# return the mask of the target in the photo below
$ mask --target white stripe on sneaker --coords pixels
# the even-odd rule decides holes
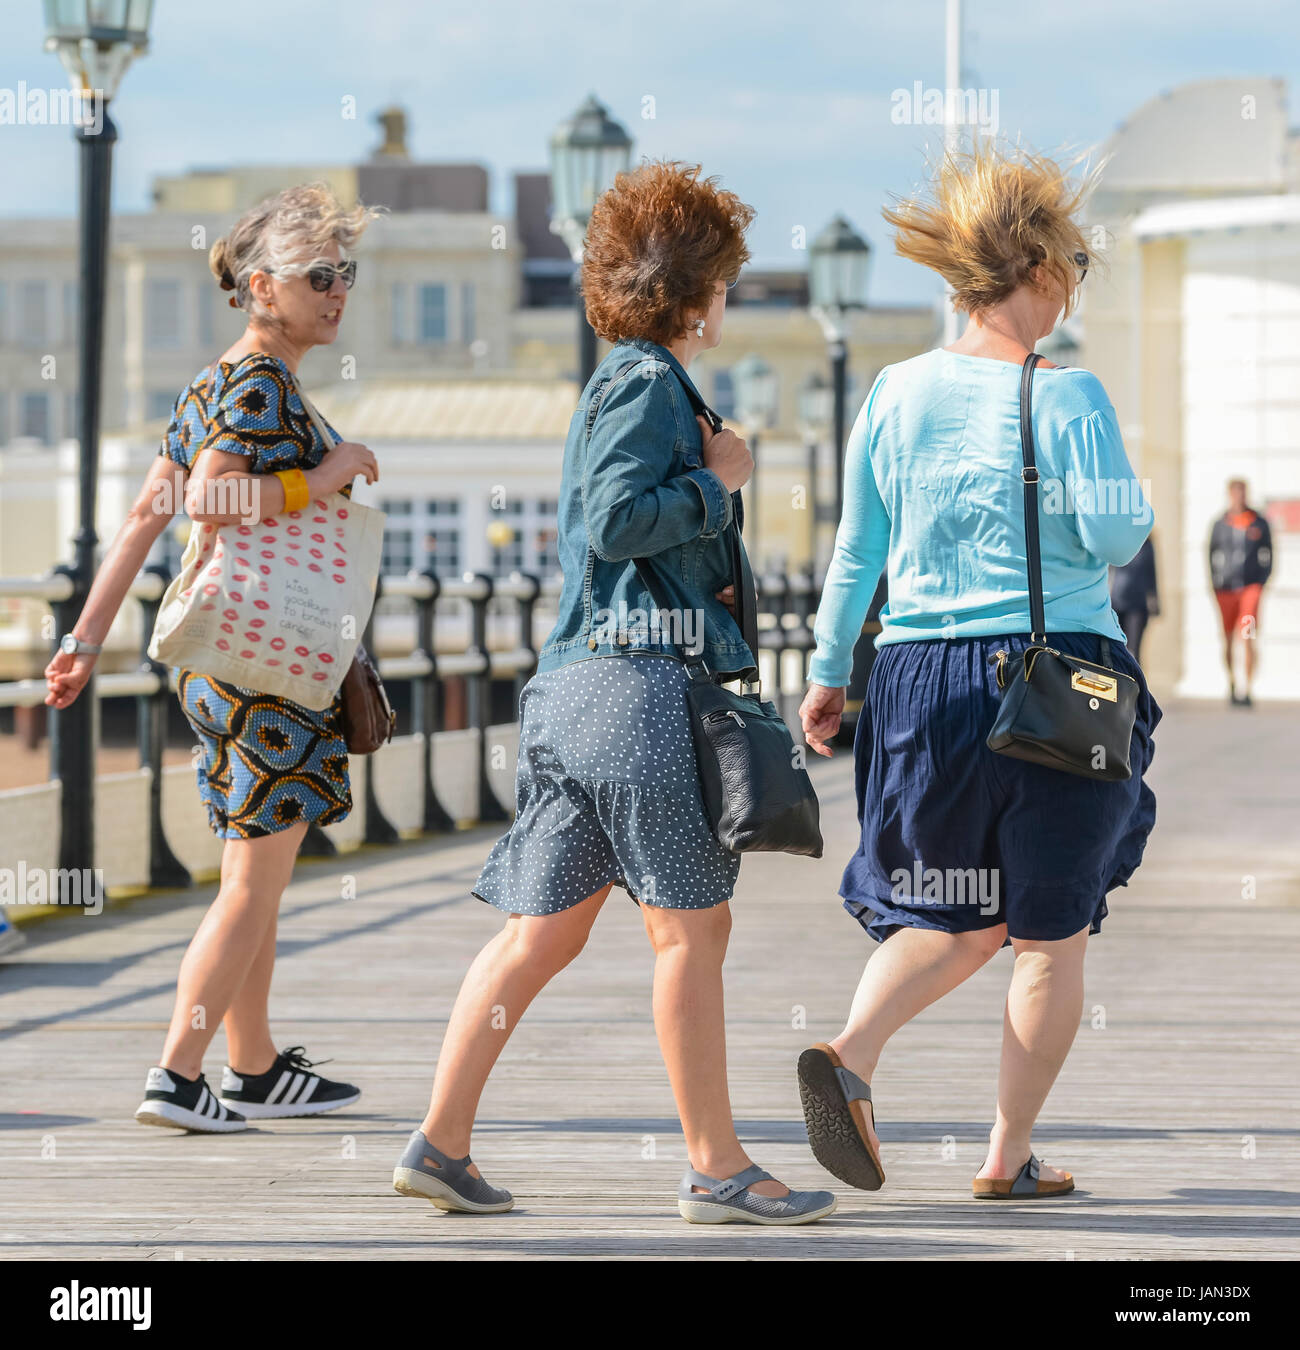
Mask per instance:
[[[296,1076],[290,1070],[285,1070],[272,1091],[266,1099],[267,1104],[274,1104],[279,1102],[292,1081]]]
[[[319,1077],[313,1075],[308,1078],[301,1089],[294,1098],[294,1102],[300,1104],[309,1100],[315,1088],[319,1082]]]

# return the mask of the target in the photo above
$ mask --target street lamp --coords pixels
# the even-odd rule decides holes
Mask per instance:
[[[809,247],[809,287],[812,312],[821,325],[828,347],[832,376],[834,407],[832,436],[836,463],[836,522],[842,517],[847,380],[847,344],[846,315],[851,310],[865,308],[870,247],[843,216],[836,216]]]
[[[827,516],[820,499],[818,444],[827,436],[833,414],[831,387],[823,373],[814,370],[806,377],[798,394],[799,419],[805,450],[805,475],[808,486],[808,508],[810,523],[808,540],[809,564],[815,573],[829,562],[829,550],[820,549],[821,526]]]
[[[575,266],[574,282],[578,323],[579,382],[584,388],[596,368],[596,337],[587,319],[582,295],[580,271],[588,222],[596,201],[629,166],[632,142],[624,128],[612,119],[593,93],[576,112],[557,127],[550,140],[551,230],[565,241]]]
[[[75,540],[74,564],[57,569],[72,578],[73,594],[55,611],[62,633],[70,632],[81,613],[94,576],[96,540],[95,527],[99,422],[112,151],[117,132],[106,109],[133,57],[146,52],[153,0],[45,0],[45,50],[58,54],[78,98],[79,114],[73,133],[80,147],[78,435],[79,439],[79,528]],[[60,867],[94,867],[93,796],[98,713],[93,675],[72,706],[54,713],[51,734],[52,774],[61,781]]]
[[[758,449],[761,433],[776,422],[779,394],[776,371],[757,354],[750,353],[735,364],[731,371],[737,418],[744,426],[754,466],[749,485],[750,509],[748,513],[749,533],[749,553],[759,566],[760,505]]]

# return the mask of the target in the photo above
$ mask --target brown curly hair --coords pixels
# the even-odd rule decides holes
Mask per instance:
[[[701,166],[661,160],[621,174],[596,203],[588,226],[581,276],[582,290],[588,319],[597,334],[610,343],[637,336],[665,345],[686,332],[690,314],[707,312],[718,280],[733,281],[750,257],[744,237],[755,213],[733,193],[718,188],[718,178],[700,179]]]

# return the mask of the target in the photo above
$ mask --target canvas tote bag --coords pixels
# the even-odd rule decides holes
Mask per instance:
[[[314,711],[328,709],[349,669],[372,608],[381,558],[385,513],[337,492],[310,502],[305,508],[249,523],[195,525],[191,530],[178,576],[171,582],[162,599],[148,651],[150,658],[255,691],[279,696]],[[298,386],[304,407],[328,447],[334,443],[319,415]]]

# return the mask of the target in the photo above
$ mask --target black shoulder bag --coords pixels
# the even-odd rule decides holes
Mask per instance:
[[[1028,581],[1032,642],[1015,658],[1002,651],[995,653],[997,686],[1004,692],[999,712],[985,743],[995,752],[1081,776],[1107,781],[1121,781],[1131,777],[1129,754],[1139,688],[1134,678],[1110,668],[1110,639],[1101,637],[1102,665],[1070,656],[1046,645],[1037,494],[1038,481],[1031,414],[1032,376],[1039,356],[1033,353],[1024,361],[1020,390],[1020,425]]]
[[[788,727],[773,702],[762,700],[757,666],[752,668],[754,692],[733,692],[723,687],[701,656],[676,653],[690,675],[686,698],[706,814],[719,841],[732,852],[783,852],[819,858],[823,851],[817,797]],[[734,513],[728,529],[736,621],[756,663],[758,658],[756,593]],[[640,578],[660,611],[672,609],[647,557],[634,559]],[[722,429],[722,420],[683,385],[692,404],[717,432]]]

